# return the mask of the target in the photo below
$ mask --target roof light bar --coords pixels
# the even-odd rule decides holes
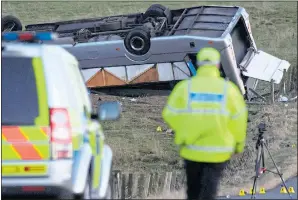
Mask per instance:
[[[57,36],[55,33],[49,32],[6,32],[2,33],[2,40],[9,41],[32,41],[36,40],[49,41],[53,40],[57,38]]]
[[[18,39],[21,41],[30,41],[34,40],[34,35],[30,33],[23,33],[18,35]]]
[[[38,32],[40,33],[36,33],[35,37],[37,37],[35,38],[39,40],[46,41],[55,40],[57,38],[57,34],[49,32]]]

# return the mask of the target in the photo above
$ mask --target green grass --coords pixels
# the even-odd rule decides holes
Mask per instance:
[[[104,123],[107,142],[113,148],[115,169],[129,171],[167,171],[183,169],[183,164],[177,152],[177,148],[173,143],[172,136],[156,132],[156,127],[161,126],[165,129],[167,128],[161,117],[161,111],[166,101],[166,97],[139,97],[136,102],[132,102],[127,98],[105,96],[102,100],[116,99],[123,104],[123,112],[121,121]],[[271,131],[268,135],[271,151],[275,158],[278,165],[285,171],[287,176],[297,173],[297,148],[291,148],[291,144],[297,144],[297,108],[295,103],[286,107],[282,104],[262,107],[256,106],[250,106],[249,122],[247,143],[245,151],[241,156],[232,160],[221,183],[221,190],[224,194],[229,188],[229,195],[234,189],[237,193],[239,188],[252,182],[249,177],[253,176],[254,154],[254,143],[252,139],[256,134],[256,126],[262,119],[271,124]],[[289,71],[296,74],[297,66],[297,9],[296,2],[213,2],[163,2],[158,2],[172,8],[187,7],[199,5],[214,4],[243,6],[248,11],[254,38],[258,48],[290,62],[292,66]],[[152,3],[148,2],[85,2],[2,2],[2,14],[11,14],[19,17],[24,24],[94,17],[143,11]],[[292,75],[292,79],[287,78],[288,82],[296,82],[297,77]],[[93,100],[94,104],[98,97],[94,96]],[[263,84],[263,90],[268,84]],[[272,167],[271,162],[268,167]]]

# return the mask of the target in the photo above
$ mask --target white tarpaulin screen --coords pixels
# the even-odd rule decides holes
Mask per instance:
[[[279,84],[283,76],[283,71],[284,69],[288,70],[290,63],[284,60],[282,60],[262,51],[258,51],[251,60],[247,67],[246,66],[246,71],[242,71],[243,75],[254,78],[269,82],[273,79],[276,84]]]

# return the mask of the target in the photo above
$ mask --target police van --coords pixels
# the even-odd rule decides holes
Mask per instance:
[[[41,45],[31,41],[52,40],[54,34],[45,32],[39,33],[20,33],[13,32],[2,34],[2,40],[16,41],[8,43],[2,43],[2,120],[2,195],[52,195],[61,198],[90,199],[104,199],[111,198],[112,192],[111,182],[112,162],[113,155],[110,147],[105,143],[103,130],[99,122],[105,120],[117,120],[120,116],[120,105],[116,102],[105,102],[98,105],[97,112],[93,112],[91,102],[82,76],[79,69],[77,59],[64,49],[54,45]]]

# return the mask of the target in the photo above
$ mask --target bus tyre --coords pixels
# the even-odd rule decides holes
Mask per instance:
[[[9,31],[20,31],[22,30],[22,26],[21,22],[18,18],[11,15],[7,15],[7,16],[2,17],[2,25],[1,32],[6,31],[6,32]]]
[[[150,44],[150,40],[151,36],[150,35],[150,31],[145,27],[137,27],[133,29],[127,34],[127,35],[124,40],[124,44],[127,50],[131,53],[135,55],[142,55],[146,54],[149,50],[151,45]]]
[[[154,4],[152,5],[148,8],[144,14],[143,18],[144,20],[149,17],[154,17],[152,18],[159,17],[166,17],[167,19],[168,24],[171,24],[172,20],[171,11],[166,7],[160,4]]]

